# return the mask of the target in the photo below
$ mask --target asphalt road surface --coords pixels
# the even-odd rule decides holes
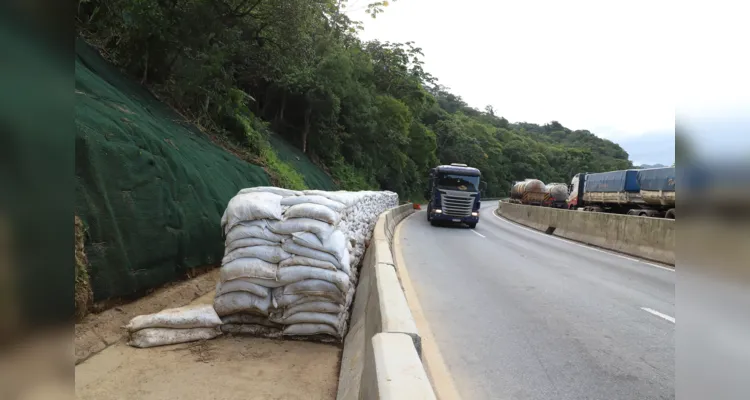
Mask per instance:
[[[465,227],[431,227],[423,210],[405,220],[401,230],[401,249],[411,282],[432,335],[456,388],[463,399],[674,399],[675,271],[545,235],[495,216],[496,201],[482,206],[480,221],[475,230]]]

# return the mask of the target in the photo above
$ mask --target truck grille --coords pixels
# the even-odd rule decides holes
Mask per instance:
[[[441,196],[441,200],[443,212],[446,215],[462,217],[471,215],[474,201],[474,197],[457,196],[447,195],[445,194]]]

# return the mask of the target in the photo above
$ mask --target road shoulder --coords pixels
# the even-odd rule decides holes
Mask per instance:
[[[436,395],[441,400],[457,400],[461,398],[450,373],[445,363],[422,310],[420,303],[409,277],[407,266],[402,253],[402,228],[413,219],[424,217],[422,212],[417,212],[408,217],[398,224],[394,233],[393,250],[397,273],[422,340],[422,356],[424,365]]]

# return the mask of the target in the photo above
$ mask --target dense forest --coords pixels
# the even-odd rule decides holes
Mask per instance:
[[[439,83],[425,68],[422,50],[414,43],[364,42],[357,37],[362,24],[347,17],[343,0],[79,0],[76,20],[78,34],[101,51],[104,56],[132,76],[210,135],[219,136],[229,145],[242,147],[253,161],[267,167],[277,184],[297,188],[302,184],[291,168],[279,168],[267,150],[269,132],[276,132],[304,151],[311,159],[327,171],[343,189],[381,188],[398,192],[403,199],[419,200],[423,195],[428,169],[440,163],[462,162],[481,169],[487,185],[487,196],[507,195],[512,181],[535,177],[546,182],[568,182],[573,174],[583,171],[595,172],[633,167],[622,147],[584,130],[573,131],[554,121],[547,124],[511,123],[490,106],[478,111]],[[368,12],[373,18],[388,7],[386,0],[368,4]]]

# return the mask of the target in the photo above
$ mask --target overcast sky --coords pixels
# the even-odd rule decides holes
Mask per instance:
[[[348,16],[366,23],[361,38],[397,42],[413,41],[424,50],[426,69],[473,107],[482,109],[489,104],[501,115],[513,122],[532,122],[540,124],[555,120],[572,129],[587,129],[599,136],[621,144],[635,163],[654,163],[671,164],[674,160],[674,125],[676,104],[700,120],[697,111],[712,105],[714,119],[720,117],[727,107],[714,101],[720,94],[715,81],[695,86],[699,91],[676,91],[675,83],[692,77],[686,71],[676,72],[676,56],[686,51],[692,70],[696,70],[695,59],[702,66],[715,65],[717,55],[711,39],[728,29],[735,29],[734,43],[723,42],[722,49],[736,47],[735,52],[745,54],[746,40],[736,36],[745,24],[739,11],[726,15],[719,10],[712,12],[702,9],[680,10],[683,21],[688,13],[712,24],[688,37],[694,45],[676,46],[677,38],[686,36],[676,34],[678,15],[675,1],[644,1],[616,2],[602,1],[400,0],[393,2],[373,21],[362,10],[369,0],[350,0]],[[714,58],[708,59],[695,53],[695,42],[711,49]],[[745,59],[730,72],[745,75],[749,65]],[[729,89],[732,74],[725,74],[717,78]],[[718,15],[736,20],[737,27],[732,28],[732,22],[718,21]],[[724,103],[738,104],[736,99],[724,99]],[[709,15],[717,15],[717,20],[707,21]]]

